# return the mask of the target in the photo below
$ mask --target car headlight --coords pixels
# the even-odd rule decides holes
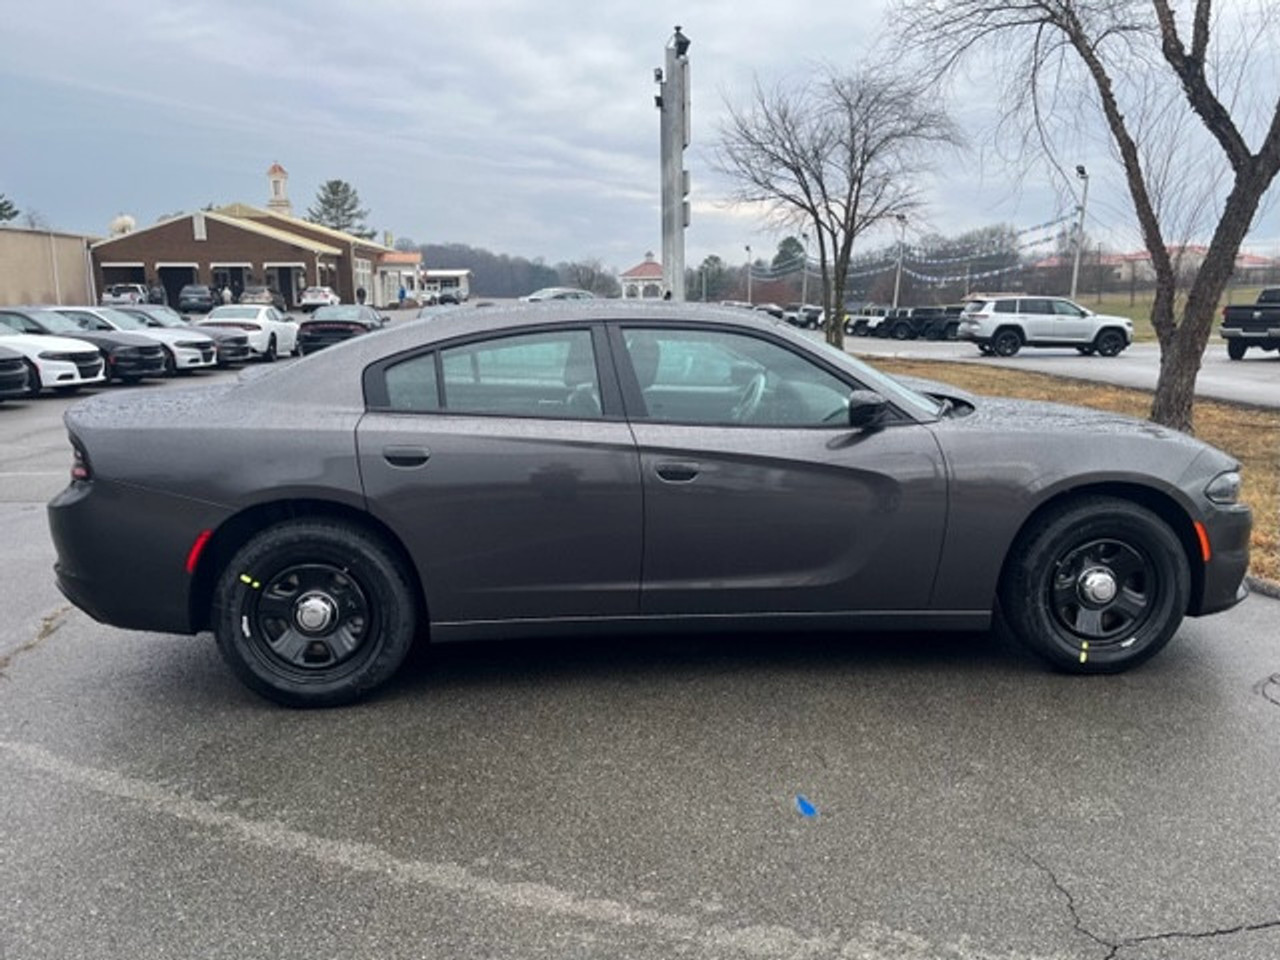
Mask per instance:
[[[1241,474],[1234,470],[1222,473],[1215,477],[1205,488],[1205,494],[1208,499],[1217,504],[1224,505],[1234,504],[1238,502],[1241,485]]]

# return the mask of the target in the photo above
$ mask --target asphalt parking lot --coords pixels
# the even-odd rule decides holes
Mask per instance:
[[[1280,954],[1280,629],[1280,602],[1257,596],[1219,617],[1187,621],[1167,651],[1139,670],[1113,678],[1055,676],[984,635],[813,636],[506,642],[419,649],[386,694],[351,709],[296,713],[252,696],[225,669],[211,640],[134,633],[96,625],[56,593],[42,504],[66,482],[70,459],[59,416],[73,400],[51,397],[0,406],[0,764],[0,958],[648,958],[835,957],[886,960],[1074,958],[1269,960]],[[233,375],[220,373],[125,389],[172,390]]]

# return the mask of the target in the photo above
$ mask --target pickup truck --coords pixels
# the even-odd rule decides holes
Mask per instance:
[[[1223,319],[1220,332],[1227,343],[1228,356],[1232,360],[1241,360],[1249,347],[1255,347],[1265,350],[1280,350],[1280,287],[1262,289],[1254,305],[1226,306],[1223,311]]]

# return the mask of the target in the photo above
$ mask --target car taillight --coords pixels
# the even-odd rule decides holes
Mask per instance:
[[[92,472],[86,455],[82,449],[77,445],[73,443],[73,464],[71,470],[71,477],[73,481],[86,482],[92,480]]]

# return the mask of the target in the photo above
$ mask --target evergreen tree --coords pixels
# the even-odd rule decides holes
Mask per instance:
[[[0,223],[7,222],[17,218],[20,212],[16,206],[3,194],[0,194]]]
[[[331,180],[324,183],[318,192],[315,205],[307,210],[307,216],[312,222],[366,239],[374,238],[376,231],[367,227],[365,220],[368,214],[368,209],[361,209],[358,193],[350,184],[342,180]]]

